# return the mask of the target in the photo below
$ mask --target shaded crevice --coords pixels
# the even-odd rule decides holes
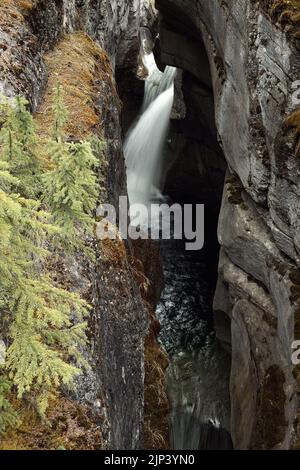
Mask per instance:
[[[175,101],[173,109],[170,130],[162,158],[165,165],[165,181],[164,194],[170,202],[181,204],[205,204],[205,248],[199,253],[187,253],[184,249],[184,244],[173,240],[160,243],[164,263],[165,285],[157,311],[158,317],[161,323],[160,342],[169,353],[171,364],[167,373],[169,399],[171,408],[170,421],[171,445],[177,449],[192,448],[222,449],[232,447],[230,435],[230,409],[229,386],[230,362],[230,319],[219,311],[215,321],[221,322],[226,333],[222,337],[220,342],[227,350],[222,349],[217,341],[214,329],[213,300],[218,275],[219,246],[217,238],[217,227],[221,204],[226,168],[225,158],[219,145],[216,127],[213,89],[208,58],[202,41],[192,38],[184,44],[193,44],[192,51],[196,51],[201,63],[195,62],[195,69],[187,67],[175,55],[163,53],[155,57],[163,70],[166,65],[181,66],[182,72],[178,72],[175,85]],[[132,111],[128,111],[128,103],[132,98],[132,88],[125,86],[122,96],[125,103],[123,110],[123,121],[126,131],[132,118]],[[167,33],[161,29],[161,40],[167,41]],[[160,43],[156,41],[156,54],[160,54]],[[119,80],[119,86],[123,87],[123,83]],[[176,41],[176,33],[172,40]],[[189,366],[189,372],[184,374]]]

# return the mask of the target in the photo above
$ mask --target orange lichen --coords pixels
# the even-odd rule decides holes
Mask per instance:
[[[40,0],[1,0],[0,10],[3,7],[13,7],[24,10],[31,10],[38,5],[38,4]]]
[[[118,238],[114,240],[108,238],[101,241],[101,258],[103,262],[108,262],[111,264],[119,265],[123,265],[127,258],[126,247],[125,249],[124,241]]]
[[[19,23],[24,23],[24,17],[20,11],[20,6],[18,2],[14,0],[2,0],[1,4],[0,5],[0,26],[3,27],[10,27],[15,26],[16,22]]]
[[[145,397],[144,420],[144,448],[148,450],[167,450],[169,447],[169,425],[168,421],[169,407],[168,399],[166,393],[165,371],[169,364],[167,356],[162,350],[157,342],[150,333],[146,340],[145,347],[145,382],[144,389]]]
[[[293,128],[295,133],[296,147],[296,148],[295,152],[297,156],[300,154],[300,108],[295,111],[285,120],[284,124],[284,128],[286,129]]]
[[[21,9],[30,11],[31,10],[34,8],[35,4],[30,0],[18,0],[18,3]]]
[[[151,284],[146,276],[143,262],[134,256],[129,258],[129,261],[133,275],[139,287],[141,295],[148,313],[150,324],[149,332],[145,341],[144,357],[145,363],[144,402],[144,448],[148,450],[165,450],[169,449],[169,425],[168,421],[169,409],[169,404],[166,392],[166,387],[165,372],[169,364],[167,355],[161,348],[157,340],[157,336],[160,330],[160,325],[155,314],[155,302],[151,288]],[[141,248],[146,249],[148,245],[144,244],[137,249],[136,245],[133,253],[138,253]]]
[[[143,266],[141,261],[134,257],[130,256],[128,259],[131,267],[132,273],[139,287],[141,293],[143,297],[147,297],[148,290],[150,286],[150,282],[148,278],[145,275],[143,270]]]
[[[300,0],[260,0],[260,4],[266,13],[283,28],[289,33],[289,35],[297,39],[299,38],[300,12]]]
[[[30,11],[38,5],[39,0],[1,0],[0,7],[0,17],[1,25],[7,21],[8,16],[11,16],[12,18],[16,18],[23,22],[24,20],[23,13],[25,14]]]
[[[46,54],[44,58],[48,68],[49,76],[47,87],[43,102],[36,116],[36,120],[39,126],[42,136],[49,137],[53,123],[53,116],[51,110],[55,86],[58,82],[63,86],[64,101],[68,111],[68,122],[65,129],[68,138],[76,140],[89,137],[94,133],[100,136],[102,128],[102,120],[101,111],[96,103],[98,89],[97,84],[101,80],[109,82],[111,88],[115,91],[110,63],[106,53],[86,34],[82,32],[67,35],[57,46],[54,50]],[[106,95],[104,99],[110,99]]]
[[[300,20],[300,0],[277,0],[271,4],[270,9],[272,16],[276,18],[280,24],[285,25],[289,24],[291,25],[295,25],[299,24]]]

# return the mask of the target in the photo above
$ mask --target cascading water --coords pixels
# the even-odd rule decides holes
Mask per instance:
[[[169,354],[171,362],[167,375],[169,401],[171,409],[170,420],[170,439],[174,450],[203,449],[229,449],[232,445],[228,431],[230,418],[229,391],[229,379],[230,361],[215,341],[212,322],[212,290],[205,280],[209,261],[201,252],[198,257],[184,251],[181,244],[175,240],[161,241],[161,248],[164,260],[165,287],[157,312],[162,328],[159,340]],[[127,169],[127,180],[130,205],[140,203],[147,205],[162,198],[163,168],[163,153],[167,137],[174,96],[174,78],[176,69],[168,66],[163,74],[157,68],[153,54],[144,54],[144,64],[150,75],[145,83],[145,93],[141,116],[128,134],[124,147]]]
[[[148,204],[153,198],[157,198],[160,195],[162,174],[163,168],[161,158],[168,130],[174,95],[174,85],[173,85],[176,69],[168,66],[163,74],[157,69],[153,54],[147,54],[144,59],[145,65],[149,72],[149,76],[146,81],[145,90],[145,94],[141,117],[130,132],[126,140],[124,150],[127,169],[127,181],[130,204],[139,203]]]
[[[149,76],[145,83],[145,92],[143,105],[142,109],[143,113],[149,106],[152,103],[164,92],[168,90],[172,90],[172,104],[173,102],[174,91],[173,88],[174,76],[176,72],[176,68],[167,66],[163,74],[157,67],[154,58],[153,53],[144,55],[144,61],[146,69],[149,71]]]

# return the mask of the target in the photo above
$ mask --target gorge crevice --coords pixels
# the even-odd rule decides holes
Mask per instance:
[[[293,83],[299,71],[296,48],[293,40],[264,8],[263,2],[205,1],[157,0],[156,5],[160,12],[160,39],[155,48],[160,64],[174,65],[184,70],[183,81],[188,80],[188,94],[193,93],[192,81],[213,90],[214,108],[201,98],[202,108],[210,110],[209,129],[215,129],[228,166],[218,227],[218,236],[221,247],[219,274],[214,303],[215,321],[218,337],[224,345],[232,350],[232,363],[230,387],[231,399],[231,431],[235,448],[241,449],[291,448],[297,441],[298,385],[294,378],[295,372],[291,359],[293,341],[295,337],[294,327],[298,312],[298,300],[290,293],[297,289],[293,283],[297,281],[294,275],[299,266],[297,238],[297,190],[292,175],[299,172],[298,163],[294,153],[294,133],[284,128],[284,120],[292,110]],[[209,68],[203,66],[204,49],[208,57]],[[211,74],[211,85],[206,77],[209,70]],[[186,159],[179,172],[189,163]],[[186,184],[192,185],[187,177]],[[198,110],[202,126],[203,120]]]
[[[175,102],[172,114],[170,139],[166,150],[175,159],[169,168],[164,192],[174,201],[187,202],[204,201],[211,221],[206,226],[218,228],[218,240],[221,246],[220,259],[216,255],[210,266],[213,279],[217,263],[219,272],[214,299],[214,315],[217,337],[224,348],[232,353],[232,362],[230,386],[231,402],[231,429],[235,448],[284,449],[298,445],[298,395],[297,370],[291,361],[299,308],[297,295],[299,260],[298,239],[297,176],[299,171],[294,142],[296,132],[285,126],[285,120],[295,108],[293,86],[299,70],[298,47],[289,27],[278,23],[263,2],[244,1],[237,5],[233,2],[179,1],[157,0],[156,5],[160,13],[159,37],[154,46],[156,61],[162,71],[168,64],[184,71],[175,79]],[[218,254],[217,230],[206,233],[206,239],[214,252]],[[226,174],[224,189],[223,180],[225,170]]]
[[[129,132],[125,142],[129,196],[132,204],[167,200],[171,204],[176,204],[183,208],[186,203],[195,206],[203,203],[206,207],[205,219],[206,239],[205,249],[200,253],[185,252],[184,243],[173,240],[160,242],[165,279],[164,288],[155,314],[161,323],[160,342],[169,355],[170,363],[167,373],[167,388],[170,404],[170,428],[171,446],[177,449],[212,449],[231,448],[230,428],[229,381],[230,358],[220,350],[215,340],[212,309],[214,288],[216,284],[219,247],[217,239],[217,227],[226,168],[226,163],[218,143],[214,115],[214,100],[208,60],[203,44],[201,69],[206,78],[206,84],[187,71],[173,70],[166,67],[162,74],[157,71],[149,52],[154,41],[149,40],[149,47],[142,42],[142,57],[146,67],[150,64],[149,75],[145,84],[144,105],[135,125]],[[173,107],[168,135],[162,147],[160,140],[164,136],[165,110],[169,115],[169,97],[164,98],[173,74],[175,78]],[[149,181],[157,191],[150,191]],[[162,161],[156,162],[157,156]]]
[[[171,239],[160,246],[152,240],[98,240],[96,231],[101,218],[95,208],[95,237],[89,241],[97,255],[91,260],[80,250],[71,254],[63,252],[59,263],[53,267],[55,280],[66,290],[80,294],[92,307],[88,319],[88,340],[83,355],[89,366],[77,379],[75,391],[67,392],[63,386],[49,408],[50,428],[33,409],[34,395],[31,391],[16,399],[23,422],[20,428],[10,430],[0,441],[0,449],[112,449],[229,448],[242,449],[292,449],[300,447],[299,400],[300,370],[292,361],[293,341],[300,339],[300,248],[299,73],[299,9],[289,0],[67,0],[2,0],[0,6],[0,92],[10,100],[19,95],[27,98],[41,142],[51,133],[51,110],[54,86],[61,82],[69,117],[65,131],[67,144],[95,137],[103,141],[103,149],[95,151],[98,161],[99,203],[107,202],[118,208],[120,196],[128,197],[123,145],[125,135],[135,122],[141,110],[146,74],[140,51],[141,42],[149,52],[153,49],[157,65],[163,73],[168,66],[177,68],[174,83],[174,100],[163,158],[158,198],[173,203],[205,204],[205,246],[201,253],[187,254],[181,243]],[[0,363],[2,377],[10,340],[2,318],[0,324]]]

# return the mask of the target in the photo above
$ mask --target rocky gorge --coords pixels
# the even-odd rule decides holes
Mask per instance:
[[[186,85],[187,103],[192,102],[196,109],[193,114],[193,126],[188,126],[187,146],[198,146],[199,151],[193,151],[194,162],[189,163],[199,167],[198,187],[204,188],[207,177],[217,166],[214,160],[205,156],[216,155],[216,145],[201,140],[200,126],[204,127],[204,138],[209,134],[215,136],[214,143],[219,143],[228,166],[218,226],[218,236],[221,247],[218,279],[214,302],[215,320],[218,338],[232,351],[230,390],[231,398],[231,432],[236,449],[290,448],[296,444],[298,437],[298,394],[297,371],[291,361],[291,346],[297,334],[298,303],[297,298],[299,251],[297,245],[297,184],[296,119],[290,116],[298,108],[293,98],[299,71],[297,35],[297,2],[291,6],[289,2],[229,1],[194,1],[186,2],[157,0],[157,7],[161,13],[160,40],[157,49],[160,62],[174,65],[184,70],[183,93]],[[209,116],[203,116],[204,101],[210,103]],[[207,168],[202,171],[204,153]],[[181,177],[176,169],[172,177]],[[187,104],[187,118],[191,109]]]
[[[299,173],[299,46],[300,4],[298,0],[162,0],[135,0],[0,0],[0,92],[10,99],[18,94],[28,98],[42,140],[50,132],[49,111],[56,81],[62,82],[69,116],[67,135],[69,141],[77,142],[91,135],[103,137],[105,144],[99,159],[100,200],[118,206],[118,196],[127,196],[126,168],[123,151],[124,137],[138,117],[143,99],[145,74],[141,54],[141,44],[145,38],[161,72],[168,66],[176,67],[173,108],[165,153],[167,160],[163,193],[176,203],[205,204],[205,238],[204,259],[185,260],[180,247],[177,256],[150,240],[93,240],[97,255],[93,262],[82,253],[65,257],[57,272],[69,289],[80,293],[92,306],[89,322],[89,344],[84,353],[90,367],[78,377],[76,391],[62,392],[49,411],[50,428],[36,417],[26,402],[19,405],[23,421],[20,430],[12,430],[0,440],[0,449],[55,449],[61,446],[71,449],[170,449],[172,395],[177,400],[186,377],[170,364],[173,346],[167,331],[180,329],[179,313],[161,314],[159,323],[156,315],[172,302],[172,278],[190,299],[186,304],[195,314],[183,327],[198,333],[204,316],[218,345],[230,358],[230,377],[225,377],[220,401],[226,402],[224,424],[236,450],[294,449],[300,446],[299,401],[300,369],[292,362],[293,342],[299,339],[300,304]],[[194,377],[202,373],[201,355],[196,356],[191,384],[198,387]],[[196,336],[184,332],[186,345],[192,349]],[[171,310],[184,299],[176,292]],[[0,339],[7,343],[0,324]],[[227,363],[223,352],[215,356]]]

